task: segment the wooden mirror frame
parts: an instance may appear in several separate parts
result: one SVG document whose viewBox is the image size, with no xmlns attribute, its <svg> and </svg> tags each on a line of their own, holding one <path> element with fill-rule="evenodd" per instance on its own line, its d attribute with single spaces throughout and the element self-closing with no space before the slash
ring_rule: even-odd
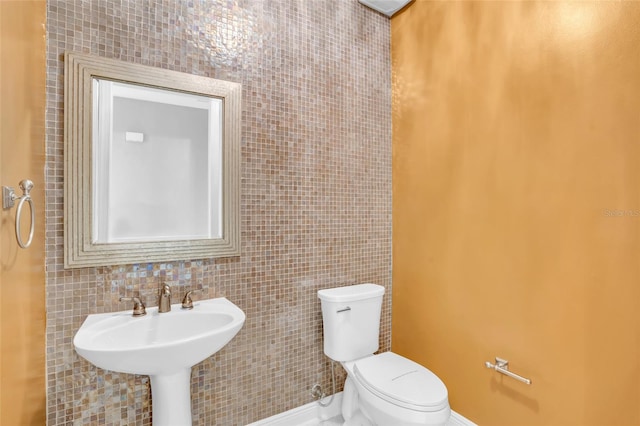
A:
<svg viewBox="0 0 640 426">
<path fill-rule="evenodd" d="M 102 266 L 236 256 L 240 254 L 240 156 L 241 134 L 241 84 L 110 59 L 68 52 L 65 56 L 65 111 L 64 134 L 65 147 L 64 194 L 64 264 L 66 268 Z M 92 95 L 92 82 L 94 78 L 111 80 L 217 98 L 223 100 L 222 171 L 222 237 L 213 239 L 120 243 L 93 243 L 92 238 L 93 205 L 92 182 Z"/>
</svg>

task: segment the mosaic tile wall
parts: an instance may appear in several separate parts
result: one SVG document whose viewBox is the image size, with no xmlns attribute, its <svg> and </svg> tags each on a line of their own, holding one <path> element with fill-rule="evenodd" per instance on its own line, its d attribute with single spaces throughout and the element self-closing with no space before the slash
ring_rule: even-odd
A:
<svg viewBox="0 0 640 426">
<path fill-rule="evenodd" d="M 151 421 L 149 378 L 98 370 L 75 354 L 71 340 L 87 314 L 127 309 L 117 301 L 120 296 L 143 294 L 149 307 L 157 304 L 153 293 L 162 280 L 173 286 L 174 304 L 190 288 L 202 289 L 206 297 L 227 296 L 247 313 L 246 325 L 227 347 L 192 370 L 192 407 L 195 425 L 242 425 L 311 402 L 310 389 L 317 381 L 330 390 L 329 364 L 323 353 L 318 289 L 364 282 L 381 283 L 391 290 L 391 150 L 389 20 L 351 0 L 48 0 L 47 37 L 47 193 L 46 220 L 48 424 L 150 425 Z M 242 185 L 242 253 L 241 257 L 63 270 L 63 62 L 64 51 L 75 51 L 239 82 L 243 85 Z M 385 296 L 380 348 L 389 349 L 391 327 L 390 296 Z"/>
</svg>

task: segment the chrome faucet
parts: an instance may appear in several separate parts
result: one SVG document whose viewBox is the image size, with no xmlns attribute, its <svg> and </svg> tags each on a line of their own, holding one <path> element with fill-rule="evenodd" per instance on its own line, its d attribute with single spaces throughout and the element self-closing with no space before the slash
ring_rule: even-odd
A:
<svg viewBox="0 0 640 426">
<path fill-rule="evenodd" d="M 130 301 L 134 302 L 133 312 L 133 316 L 136 317 L 142 316 L 146 315 L 146 309 L 145 305 L 139 297 L 120 297 L 120 302 Z"/>
<path fill-rule="evenodd" d="M 202 292 L 202 289 L 199 289 L 195 290 L 191 290 L 186 293 L 182 301 L 182 309 L 193 309 L 194 305 L 193 306 L 193 301 L 191 295 L 194 293 L 198 293 Z"/>
<path fill-rule="evenodd" d="M 171 311 L 171 290 L 169 285 L 165 283 L 161 285 L 159 294 L 158 309 L 158 313 L 165 313 Z"/>
</svg>

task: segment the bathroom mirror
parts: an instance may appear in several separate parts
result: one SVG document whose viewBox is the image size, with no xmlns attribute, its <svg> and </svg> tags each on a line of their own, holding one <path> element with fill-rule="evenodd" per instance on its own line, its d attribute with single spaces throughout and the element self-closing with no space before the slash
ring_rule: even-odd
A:
<svg viewBox="0 0 640 426">
<path fill-rule="evenodd" d="M 239 213 L 241 84 L 87 55 L 67 53 L 65 57 L 65 268 L 233 256 L 239 254 Z"/>
</svg>

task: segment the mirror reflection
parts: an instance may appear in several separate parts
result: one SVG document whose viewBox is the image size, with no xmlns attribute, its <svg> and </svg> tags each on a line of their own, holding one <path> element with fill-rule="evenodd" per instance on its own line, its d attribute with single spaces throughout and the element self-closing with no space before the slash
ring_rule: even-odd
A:
<svg viewBox="0 0 640 426">
<path fill-rule="evenodd" d="M 221 165 L 222 99 L 186 93 L 182 93 L 95 78 L 93 94 L 94 101 L 93 116 L 94 123 L 93 148 L 94 155 L 93 174 L 94 178 L 93 197 L 94 208 L 92 237 L 95 243 L 161 241 L 221 238 Z"/>
</svg>

